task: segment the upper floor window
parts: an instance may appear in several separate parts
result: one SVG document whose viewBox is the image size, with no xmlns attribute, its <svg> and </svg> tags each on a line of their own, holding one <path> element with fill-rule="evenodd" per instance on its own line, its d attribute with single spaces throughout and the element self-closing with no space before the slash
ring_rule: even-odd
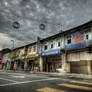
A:
<svg viewBox="0 0 92 92">
<path fill-rule="evenodd" d="M 50 46 L 50 48 L 53 48 L 53 42 Z"/>
<path fill-rule="evenodd" d="M 44 50 L 47 50 L 48 48 L 48 46 L 46 44 L 44 47 Z"/>
<path fill-rule="evenodd" d="M 29 53 L 32 52 L 32 48 L 30 46 L 29 51 Z"/>
<path fill-rule="evenodd" d="M 37 51 L 36 50 L 36 46 L 33 47 L 33 52 Z"/>
<path fill-rule="evenodd" d="M 61 45 L 60 41 L 59 43 L 58 41 L 57 46 L 60 47 Z"/>
<path fill-rule="evenodd" d="M 89 35 L 87 33 L 86 35 L 86 40 L 90 39 L 89 38 Z"/>
<path fill-rule="evenodd" d="M 20 55 L 20 51 L 21 50 L 17 51 L 16 56 L 19 56 Z"/>
<path fill-rule="evenodd" d="M 71 43 L 71 39 L 68 39 L 67 42 L 67 44 L 70 44 Z"/>
<path fill-rule="evenodd" d="M 71 42 L 71 36 L 67 36 L 67 44 L 70 44 Z"/>
</svg>

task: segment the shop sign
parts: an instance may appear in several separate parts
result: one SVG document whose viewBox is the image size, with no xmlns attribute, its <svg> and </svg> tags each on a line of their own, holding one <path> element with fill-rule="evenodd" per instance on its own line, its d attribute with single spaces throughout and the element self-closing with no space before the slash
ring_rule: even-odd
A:
<svg viewBox="0 0 92 92">
<path fill-rule="evenodd" d="M 0 59 L 4 58 L 3 57 L 3 54 L 1 52 L 0 54 Z"/>
<path fill-rule="evenodd" d="M 77 32 L 73 34 L 73 36 L 74 42 L 78 42 L 84 40 L 84 33 L 82 32 Z"/>
<path fill-rule="evenodd" d="M 59 49 L 57 50 L 52 50 L 46 51 L 41 53 L 41 56 L 50 55 L 56 54 L 60 54 L 61 52 L 61 50 Z"/>
<path fill-rule="evenodd" d="M 76 50 L 84 48 L 86 48 L 86 41 L 84 39 L 84 41 L 73 43 L 65 45 L 65 50 Z"/>
<path fill-rule="evenodd" d="M 38 55 L 36 54 L 30 54 L 32 55 L 28 55 L 28 58 L 32 57 L 36 57 Z"/>
</svg>

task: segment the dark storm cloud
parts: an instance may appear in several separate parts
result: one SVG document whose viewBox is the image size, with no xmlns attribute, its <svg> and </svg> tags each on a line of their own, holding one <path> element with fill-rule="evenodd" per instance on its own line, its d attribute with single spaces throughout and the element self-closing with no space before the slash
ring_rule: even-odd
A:
<svg viewBox="0 0 92 92">
<path fill-rule="evenodd" d="M 92 19 L 92 0 L 0 0 L 0 30 L 1 34 L 0 35 L 2 36 L 0 39 L 3 39 L 8 42 L 12 39 L 14 39 L 16 43 L 16 46 L 21 46 L 25 44 L 28 44 L 29 42 L 33 42 L 37 40 L 37 36 L 39 36 L 42 38 L 47 37 L 49 36 L 57 33 L 60 32 L 61 29 L 64 30 L 77 26 L 86 22 Z M 12 27 L 12 23 L 15 21 L 18 21 L 20 24 L 21 25 L 19 29 L 15 29 Z M 44 31 L 42 31 L 39 29 L 39 25 L 41 24 L 44 23 L 46 27 Z M 2 45 L 0 46 L 2 49 L 3 44 L 5 45 L 10 47 L 9 43 L 4 44 L 5 43 L 1 43 Z M 57 25 L 57 23 L 59 23 L 62 25 Z M 4 39 L 8 38 L 7 39 L 7 40 Z M 6 34 L 8 35 L 3 35 Z M 45 24 L 44 22 L 45 20 Z"/>
</svg>

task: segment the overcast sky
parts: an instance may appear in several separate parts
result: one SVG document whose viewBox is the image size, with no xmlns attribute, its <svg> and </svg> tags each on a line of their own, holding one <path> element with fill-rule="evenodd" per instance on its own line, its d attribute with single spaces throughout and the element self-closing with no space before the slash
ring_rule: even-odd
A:
<svg viewBox="0 0 92 92">
<path fill-rule="evenodd" d="M 39 36 L 42 38 L 48 37 L 49 36 L 60 32 L 60 30 L 64 30 L 72 28 L 84 23 L 88 22 L 88 21 L 92 20 L 92 0 L 0 0 L 0 49 L 6 48 L 8 47 L 12 48 L 12 44 L 11 40 L 14 40 L 14 44 L 16 48 L 17 47 L 25 45 L 33 42 L 37 40 L 37 36 Z M 15 29 L 12 27 L 12 23 L 14 22 L 17 21 L 20 23 L 20 27 L 19 29 Z M 40 30 L 39 27 L 40 24 L 45 24 L 45 30 Z M 44 23 L 45 20 L 48 23 Z M 56 25 L 59 23 L 61 25 Z"/>
</svg>

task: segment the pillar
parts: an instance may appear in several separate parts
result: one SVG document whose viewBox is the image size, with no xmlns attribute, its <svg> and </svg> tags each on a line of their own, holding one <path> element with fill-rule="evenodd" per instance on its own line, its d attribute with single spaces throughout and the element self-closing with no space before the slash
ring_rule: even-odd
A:
<svg viewBox="0 0 92 92">
<path fill-rule="evenodd" d="M 25 59 L 24 64 L 24 70 L 28 69 L 27 68 L 27 61 Z"/>
<path fill-rule="evenodd" d="M 70 72 L 70 63 L 67 63 L 66 70 L 69 74 Z"/>
<path fill-rule="evenodd" d="M 62 57 L 61 55 L 62 59 L 62 72 L 66 72 L 67 71 L 66 66 L 67 66 L 66 63 L 66 53 L 62 53 Z"/>
<path fill-rule="evenodd" d="M 92 73 L 91 68 L 91 61 L 87 61 L 88 63 L 88 74 L 91 74 Z"/>
<path fill-rule="evenodd" d="M 31 71 L 34 71 L 34 66 L 32 61 L 32 66 Z"/>
<path fill-rule="evenodd" d="M 43 58 L 44 57 L 40 56 L 40 72 L 43 72 Z"/>
<path fill-rule="evenodd" d="M 48 64 L 46 64 L 46 70 L 48 73 Z"/>
</svg>

